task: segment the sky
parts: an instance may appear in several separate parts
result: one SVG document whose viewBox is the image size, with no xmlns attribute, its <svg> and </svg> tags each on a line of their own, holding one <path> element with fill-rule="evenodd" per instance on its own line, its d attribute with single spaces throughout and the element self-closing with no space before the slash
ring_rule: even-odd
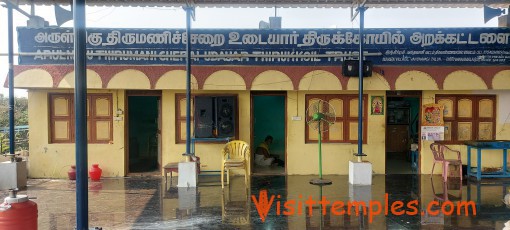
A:
<svg viewBox="0 0 510 230">
<path fill-rule="evenodd" d="M 443 28 L 466 27 L 497 27 L 497 19 L 495 18 L 485 24 L 483 18 L 483 8 L 438 8 L 434 9 L 416 8 L 394 8 L 390 9 L 370 8 L 365 12 L 365 28 Z M 186 24 L 185 12 L 180 8 L 172 8 L 156 7 L 152 8 L 130 7 L 118 7 L 114 8 L 98 7 L 86 7 L 86 27 L 109 28 L 185 28 Z M 195 13 L 196 17 L 192 24 L 192 28 L 257 28 L 261 20 L 268 22 L 270 17 L 275 16 L 275 8 L 197 8 Z M 350 9 L 346 8 L 333 9 L 313 8 L 276 8 L 276 15 L 282 17 L 282 28 L 359 28 L 359 16 L 355 21 L 350 21 Z M 0 10 L 0 34 L 4 35 L 0 42 L 0 84 L 0 93 L 8 97 L 8 89 L 3 87 L 8 71 L 7 49 L 7 11 L 3 6 Z M 53 6 L 35 6 L 35 14 L 42 17 L 52 25 L 56 25 Z M 26 26 L 27 17 L 15 11 L 14 16 L 14 26 Z M 26 90 L 15 89 L 15 97 L 27 97 Z M 72 27 L 74 22 L 70 21 L 65 23 L 62 27 Z M 15 45 L 13 52 L 17 52 L 16 33 L 14 39 Z M 30 12 L 30 7 L 20 7 L 27 12 Z M 18 60 L 15 56 L 15 65 Z"/>
</svg>

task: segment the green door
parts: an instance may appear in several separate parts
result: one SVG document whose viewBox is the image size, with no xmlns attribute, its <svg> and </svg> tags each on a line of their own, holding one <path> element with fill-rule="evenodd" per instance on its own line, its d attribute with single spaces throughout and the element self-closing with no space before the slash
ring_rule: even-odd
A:
<svg viewBox="0 0 510 230">
<path fill-rule="evenodd" d="M 270 148 L 271 154 L 279 155 L 279 158 L 285 161 L 286 157 L 285 144 L 285 95 L 254 95 L 253 98 L 253 148 L 253 152 L 259 144 L 264 141 L 265 137 L 269 135 L 273 136 L 273 142 Z M 272 171 L 276 174 L 280 174 L 285 172 L 284 168 L 280 168 L 276 172 Z M 256 169 L 253 173 L 257 173 Z"/>
</svg>

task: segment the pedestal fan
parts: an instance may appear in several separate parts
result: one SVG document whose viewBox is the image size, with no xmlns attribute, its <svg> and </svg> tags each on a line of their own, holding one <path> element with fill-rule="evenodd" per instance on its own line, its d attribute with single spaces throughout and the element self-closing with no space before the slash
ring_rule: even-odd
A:
<svg viewBox="0 0 510 230">
<path fill-rule="evenodd" d="M 307 125 L 312 129 L 318 131 L 318 139 L 319 161 L 319 174 L 320 178 L 311 180 L 310 183 L 316 185 L 325 185 L 332 184 L 331 180 L 323 179 L 322 176 L 322 151 L 321 147 L 322 141 L 322 133 L 329 131 L 329 126 L 335 123 L 336 117 L 334 108 L 327 102 L 323 100 L 318 100 L 310 104 L 306 112 L 307 119 L 306 120 Z"/>
</svg>

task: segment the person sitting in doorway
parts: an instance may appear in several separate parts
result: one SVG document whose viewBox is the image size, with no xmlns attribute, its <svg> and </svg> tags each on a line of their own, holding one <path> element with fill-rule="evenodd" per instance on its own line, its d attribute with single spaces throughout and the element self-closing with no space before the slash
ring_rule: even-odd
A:
<svg viewBox="0 0 510 230">
<path fill-rule="evenodd" d="M 284 161 L 280 160 L 278 156 L 273 154 L 270 154 L 270 152 L 269 148 L 273 141 L 273 137 L 269 135 L 268 135 L 263 142 L 259 144 L 260 145 L 256 148 L 255 157 L 255 164 L 258 166 L 269 166 L 273 165 L 284 166 Z"/>
</svg>

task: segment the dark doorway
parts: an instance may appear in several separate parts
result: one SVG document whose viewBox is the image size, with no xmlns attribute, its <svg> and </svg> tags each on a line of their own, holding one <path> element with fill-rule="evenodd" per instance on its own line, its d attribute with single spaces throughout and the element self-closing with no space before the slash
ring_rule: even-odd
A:
<svg viewBox="0 0 510 230">
<path fill-rule="evenodd" d="M 420 100 L 420 94 L 416 95 L 418 92 L 414 92 L 415 95 L 387 95 L 386 136 L 386 174 L 411 174 L 418 171 L 418 165 L 417 161 L 413 161 L 415 158 L 411 156 L 418 153 L 410 151 L 412 144 L 419 144 L 419 128 Z"/>
<path fill-rule="evenodd" d="M 159 134 L 159 112 L 160 96 L 128 96 L 128 110 L 129 156 L 129 172 L 150 172 L 159 171 Z"/>
<path fill-rule="evenodd" d="M 255 162 L 252 165 L 252 172 L 256 174 L 269 174 L 273 175 L 278 174 L 285 174 L 285 166 L 270 165 L 268 166 L 260 166 L 255 164 L 256 150 L 260 143 L 264 142 L 264 139 L 269 135 L 273 137 L 273 141 L 270 147 L 270 153 L 277 156 L 281 160 L 285 162 L 286 158 L 286 142 L 285 123 L 286 95 L 281 93 L 277 94 L 263 94 L 259 93 L 252 96 L 252 126 L 253 130 L 252 135 L 252 162 Z"/>
</svg>

